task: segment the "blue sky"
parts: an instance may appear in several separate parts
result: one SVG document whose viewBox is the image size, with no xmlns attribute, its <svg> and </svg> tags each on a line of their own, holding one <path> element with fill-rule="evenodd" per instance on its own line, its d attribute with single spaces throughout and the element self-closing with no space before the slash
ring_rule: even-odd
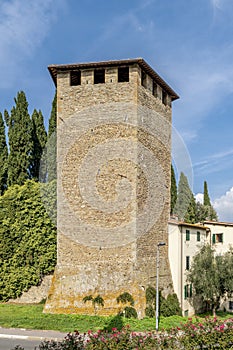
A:
<svg viewBox="0 0 233 350">
<path fill-rule="evenodd" d="M 142 57 L 166 80 L 181 98 L 173 103 L 173 125 L 183 139 L 190 155 L 193 169 L 193 192 L 197 194 L 203 192 L 203 181 L 207 181 L 211 199 L 219 214 L 220 219 L 224 221 L 233 221 L 233 142 L 232 138 L 233 118 L 233 0 L 228 0 L 97 0 L 0 0 L 0 65 L 1 69 L 0 90 L 0 111 L 12 109 L 14 98 L 19 90 L 24 90 L 28 99 L 30 114 L 34 108 L 41 109 L 47 124 L 54 92 L 54 86 L 47 70 L 48 64 L 56 64 Z"/>
</svg>

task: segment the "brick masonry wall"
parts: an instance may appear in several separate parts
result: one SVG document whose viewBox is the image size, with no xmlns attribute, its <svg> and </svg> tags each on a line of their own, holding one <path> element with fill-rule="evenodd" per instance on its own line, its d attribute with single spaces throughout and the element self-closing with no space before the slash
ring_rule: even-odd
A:
<svg viewBox="0 0 233 350">
<path fill-rule="evenodd" d="M 156 271 L 156 256 L 157 242 L 162 241 L 167 242 L 167 226 L 170 198 L 171 108 L 162 104 L 161 100 L 152 95 L 148 78 L 148 90 L 141 86 L 140 68 L 136 65 L 130 67 L 130 82 L 117 83 L 117 68 L 107 68 L 105 84 L 93 84 L 93 70 L 82 71 L 81 86 L 70 86 L 69 72 L 59 73 L 57 78 L 58 118 L 57 150 L 58 194 L 58 262 L 44 311 L 51 312 L 94 314 L 91 302 L 84 304 L 82 298 L 88 295 L 101 295 L 105 302 L 104 308 L 99 308 L 97 313 L 105 315 L 115 314 L 120 310 L 115 298 L 125 291 L 131 293 L 135 300 L 135 306 L 140 317 L 144 317 L 145 303 L 145 290 L 148 285 L 155 285 Z M 161 248 L 160 270 L 161 274 L 160 281 L 165 293 L 172 289 L 171 277 L 166 246 Z"/>
</svg>

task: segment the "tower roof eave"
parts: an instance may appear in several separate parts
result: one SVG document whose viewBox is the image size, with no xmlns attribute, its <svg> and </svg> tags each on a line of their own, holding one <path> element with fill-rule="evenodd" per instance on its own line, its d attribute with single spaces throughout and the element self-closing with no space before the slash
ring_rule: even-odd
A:
<svg viewBox="0 0 233 350">
<path fill-rule="evenodd" d="M 73 70 L 84 69 L 91 69 L 105 67 L 120 66 L 138 64 L 140 67 L 142 69 L 155 80 L 155 82 L 159 84 L 171 97 L 173 101 L 179 98 L 179 96 L 175 92 L 159 75 L 159 74 L 155 72 L 145 60 L 141 58 L 135 58 L 137 59 L 114 60 L 94 62 L 80 63 L 64 64 L 58 65 L 56 64 L 47 66 L 54 82 L 55 86 L 57 85 L 57 73 L 61 71 Z"/>
</svg>

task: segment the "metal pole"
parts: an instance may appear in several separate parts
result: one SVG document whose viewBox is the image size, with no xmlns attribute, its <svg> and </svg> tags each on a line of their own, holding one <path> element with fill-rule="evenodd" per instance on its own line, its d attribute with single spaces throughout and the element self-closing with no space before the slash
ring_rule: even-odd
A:
<svg viewBox="0 0 233 350">
<path fill-rule="evenodd" d="M 157 251 L 156 268 L 156 332 L 158 332 L 159 328 L 159 248 L 160 246 L 164 246 L 167 245 L 163 242 L 161 242 L 157 244 Z"/>
<path fill-rule="evenodd" d="M 157 246 L 157 251 L 156 268 L 156 332 L 158 332 L 158 325 L 159 327 L 158 323 L 159 319 L 158 321 L 159 315 L 159 243 Z"/>
</svg>

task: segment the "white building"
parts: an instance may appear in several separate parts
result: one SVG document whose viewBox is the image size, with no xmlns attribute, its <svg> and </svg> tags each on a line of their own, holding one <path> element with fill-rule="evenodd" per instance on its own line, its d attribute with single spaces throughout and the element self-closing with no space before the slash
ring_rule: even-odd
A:
<svg viewBox="0 0 233 350">
<path fill-rule="evenodd" d="M 233 248 L 233 223 L 222 222 L 210 221 L 203 221 L 203 226 L 207 227 L 210 229 L 211 239 L 211 243 L 216 252 L 217 255 L 222 254 L 226 252 L 230 249 L 231 245 Z"/>
<path fill-rule="evenodd" d="M 201 246 L 208 243 L 212 245 L 216 252 L 216 254 L 222 254 L 229 250 L 230 246 L 233 245 L 233 223 L 228 223 L 209 221 L 197 224 L 191 224 L 170 219 L 169 223 L 168 238 L 168 243 L 169 259 L 173 282 L 174 290 L 178 297 L 182 311 L 184 316 L 192 316 L 195 312 L 194 306 L 190 304 L 189 299 L 192 295 L 192 285 L 187 280 L 187 273 L 191 265 L 193 256 L 200 250 Z M 228 311 L 233 311 L 233 300 L 223 300 L 221 304 L 221 309 L 225 309 Z M 196 311 L 197 309 L 198 301 L 196 301 Z"/>
</svg>

